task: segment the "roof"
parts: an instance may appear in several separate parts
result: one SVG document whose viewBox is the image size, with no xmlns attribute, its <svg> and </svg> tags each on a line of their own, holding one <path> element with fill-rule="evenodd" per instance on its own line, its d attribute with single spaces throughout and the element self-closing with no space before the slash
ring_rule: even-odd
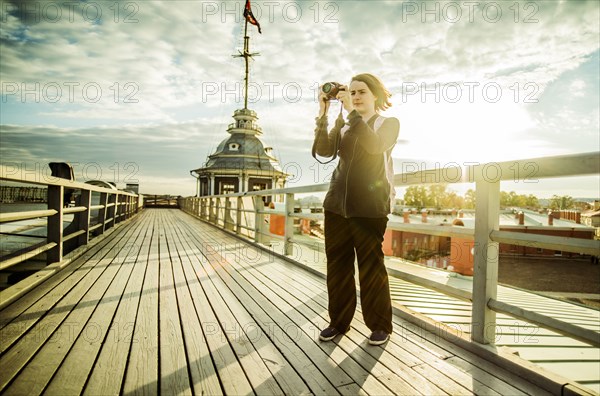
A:
<svg viewBox="0 0 600 396">
<path fill-rule="evenodd" d="M 206 163 L 201 167 L 192 171 L 199 173 L 214 173 L 214 171 L 229 171 L 246 170 L 263 172 L 284 177 L 288 176 L 282 170 L 277 159 L 271 155 L 258 136 L 260 129 L 256 123 L 257 117 L 254 111 L 247 109 L 240 109 L 235 111 L 234 116 L 236 122 L 230 125 L 227 131 L 230 136 L 221 141 L 214 153 L 208 156 Z"/>
<path fill-rule="evenodd" d="M 594 228 L 586 225 L 563 219 L 553 219 L 553 225 L 548 225 L 548 215 L 539 213 L 529 210 L 523 209 L 524 217 L 524 222 L 523 227 L 541 227 L 564 228 L 574 228 L 584 230 L 593 230 Z M 454 224 L 455 220 L 460 220 L 465 228 L 474 228 L 475 218 L 475 212 L 467 210 L 461 212 L 463 217 L 459 217 L 454 213 L 450 212 L 446 213 L 436 211 L 433 214 L 427 213 L 427 224 L 434 225 L 460 225 Z M 499 226 L 519 226 L 519 220 L 515 213 L 511 211 L 501 211 L 499 218 Z M 417 224 L 422 223 L 422 216 L 419 211 L 415 214 L 409 214 L 410 223 Z M 401 223 L 403 222 L 403 217 L 398 214 L 390 215 L 390 220 Z"/>
<path fill-rule="evenodd" d="M 590 211 L 582 212 L 581 215 L 583 217 L 600 217 L 600 210 L 596 210 L 598 211 Z"/>
</svg>

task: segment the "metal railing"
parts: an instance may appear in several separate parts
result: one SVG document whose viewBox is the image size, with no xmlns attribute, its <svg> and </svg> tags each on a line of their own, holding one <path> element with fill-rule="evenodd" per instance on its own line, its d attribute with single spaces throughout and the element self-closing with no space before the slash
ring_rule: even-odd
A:
<svg viewBox="0 0 600 396">
<path fill-rule="evenodd" d="M 70 250 L 89 244 L 90 234 L 99 235 L 121 222 L 126 221 L 139 211 L 143 200 L 141 196 L 136 194 L 53 177 L 29 173 L 22 176 L 17 175 L 12 168 L 0 166 L 0 180 L 10 182 L 47 186 L 47 209 L 43 210 L 27 211 L 0 214 L 0 224 L 35 219 L 47 219 L 45 241 L 11 252 L 9 256 L 0 258 L 0 271 L 45 253 L 47 265 L 63 261 L 65 244 L 69 243 Z M 79 196 L 74 207 L 65 207 L 65 192 L 75 193 Z M 69 225 L 64 228 L 65 218 L 67 214 L 73 214 L 73 219 Z M 92 195 L 96 195 L 97 204 L 93 204 Z M 98 212 L 93 220 L 91 212 Z M 19 235 L 19 233 L 9 233 L 9 235 Z"/>
<path fill-rule="evenodd" d="M 424 170 L 394 175 L 394 186 L 443 183 L 475 183 L 476 201 L 474 230 L 457 227 L 395 223 L 388 223 L 389 229 L 474 240 L 474 263 L 473 288 L 471 292 L 421 279 L 412 280 L 453 296 L 472 302 L 471 339 L 482 344 L 493 344 L 496 337 L 496 313 L 500 312 L 534 323 L 595 346 L 600 346 L 600 333 L 524 309 L 498 300 L 498 260 L 500 243 L 565 251 L 600 256 L 600 241 L 505 231 L 499 229 L 500 198 L 500 182 L 508 180 L 518 181 L 600 174 L 600 152 L 548 157 L 462 166 L 451 166 L 440 169 Z M 296 194 L 319 193 L 326 192 L 330 184 L 325 183 L 317 185 L 200 197 L 180 198 L 180 208 L 186 212 L 226 230 L 244 237 L 257 244 L 273 238 L 283 240 L 283 254 L 292 255 L 296 239 L 294 235 L 295 219 L 323 220 L 323 214 L 294 213 L 294 198 Z M 277 215 L 283 218 L 283 235 L 274 235 L 265 228 L 265 215 Z M 265 209 L 263 198 L 284 196 L 284 210 L 277 211 Z"/>
</svg>

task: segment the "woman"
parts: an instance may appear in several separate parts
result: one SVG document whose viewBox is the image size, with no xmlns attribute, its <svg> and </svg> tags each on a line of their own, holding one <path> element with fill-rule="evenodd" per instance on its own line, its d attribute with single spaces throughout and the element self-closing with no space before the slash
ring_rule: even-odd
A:
<svg viewBox="0 0 600 396">
<path fill-rule="evenodd" d="M 326 94 L 321 91 L 313 152 L 322 156 L 339 156 L 339 163 L 332 176 L 328 193 L 324 201 L 325 217 L 325 236 L 330 325 L 320 333 L 319 340 L 328 341 L 349 330 L 356 306 L 356 293 L 354 273 L 355 257 L 358 263 L 361 302 L 365 323 L 372 332 L 369 338 L 370 345 L 379 345 L 387 342 L 392 332 L 392 313 L 388 279 L 382 247 L 383 239 L 394 195 L 391 153 L 399 135 L 399 121 L 395 118 L 380 117 L 379 112 L 391 106 L 389 99 L 391 95 L 378 78 L 370 74 L 361 74 L 352 78 L 349 87 L 342 86 L 336 97 L 347 112 L 347 123 L 339 116 L 331 132 L 327 133 L 327 116 L 329 101 Z"/>
</svg>

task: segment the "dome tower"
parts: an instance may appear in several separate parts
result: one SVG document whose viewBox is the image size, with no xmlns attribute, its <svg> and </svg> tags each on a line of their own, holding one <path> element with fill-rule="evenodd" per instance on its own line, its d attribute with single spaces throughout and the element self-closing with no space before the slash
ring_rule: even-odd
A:
<svg viewBox="0 0 600 396">
<path fill-rule="evenodd" d="M 255 111 L 248 109 L 248 65 L 249 59 L 258 54 L 249 52 L 248 23 L 259 26 L 250 9 L 249 1 L 247 1 L 244 13 L 245 23 L 244 50 L 233 57 L 242 57 L 245 61 L 245 73 L 244 108 L 236 110 L 233 115 L 234 123 L 229 124 L 227 131 L 230 135 L 220 143 L 215 152 L 208 156 L 206 163 L 202 167 L 189 171 L 196 179 L 196 196 L 203 196 L 252 191 L 284 187 L 288 175 L 283 172 L 278 161 L 272 154 L 272 148 L 264 146 L 259 137 L 262 135 L 262 130 L 258 124 L 258 117 Z"/>
</svg>

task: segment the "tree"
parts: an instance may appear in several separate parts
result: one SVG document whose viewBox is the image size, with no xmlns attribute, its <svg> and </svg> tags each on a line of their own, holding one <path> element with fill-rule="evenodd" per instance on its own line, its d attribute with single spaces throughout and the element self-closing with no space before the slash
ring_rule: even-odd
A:
<svg viewBox="0 0 600 396">
<path fill-rule="evenodd" d="M 431 205 L 430 204 L 429 198 L 427 190 L 424 186 L 409 186 L 406 191 L 404 197 L 405 204 L 408 206 L 416 207 L 420 209 Z"/>
<path fill-rule="evenodd" d="M 446 208 L 463 208 L 465 205 L 465 199 L 462 197 L 458 195 L 453 191 L 450 191 L 446 193 L 441 201 L 441 207 Z"/>
<path fill-rule="evenodd" d="M 525 207 L 533 209 L 536 209 L 540 207 L 539 203 L 538 198 L 533 195 L 521 195 L 517 194 L 513 191 L 509 192 L 501 191 L 500 194 L 500 203 L 501 207 Z"/>
<path fill-rule="evenodd" d="M 562 210 L 571 209 L 575 206 L 575 202 L 573 198 L 572 197 L 567 195 L 563 196 L 553 195 L 550 201 L 550 206 L 549 204 L 550 209 L 555 210 Z"/>
<path fill-rule="evenodd" d="M 531 194 L 526 197 L 525 198 L 525 206 L 532 209 L 538 209 L 540 206 L 539 201 L 537 197 Z"/>
<path fill-rule="evenodd" d="M 444 206 L 443 204 L 446 200 L 448 194 L 446 191 L 446 185 L 442 184 L 434 184 L 429 186 L 428 202 L 430 202 L 430 206 L 437 208 L 435 209 L 440 209 Z"/>
<path fill-rule="evenodd" d="M 466 191 L 464 200 L 466 209 L 474 209 L 476 200 L 475 197 L 475 190 L 471 189 L 470 189 Z"/>
</svg>

